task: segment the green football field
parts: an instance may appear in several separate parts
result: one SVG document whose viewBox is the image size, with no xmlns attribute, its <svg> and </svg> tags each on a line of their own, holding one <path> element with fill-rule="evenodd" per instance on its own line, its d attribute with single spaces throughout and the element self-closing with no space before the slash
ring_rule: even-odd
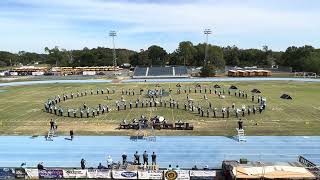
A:
<svg viewBox="0 0 320 180">
<path fill-rule="evenodd" d="M 0 93 L 0 135 L 43 135 L 47 133 L 50 119 L 54 119 L 58 124 L 58 134 L 68 134 L 69 130 L 73 129 L 76 135 L 135 135 L 141 132 L 134 130 L 121 130 L 117 129 L 121 121 L 125 119 L 129 121 L 142 115 L 147 117 L 162 116 L 169 122 L 173 123 L 178 120 L 188 122 L 194 126 L 194 131 L 166 130 L 149 130 L 142 133 L 161 135 L 224 135 L 228 136 L 236 134 L 237 120 L 232 111 L 229 118 L 221 118 L 221 108 L 231 106 L 233 102 L 238 109 L 243 105 L 252 107 L 254 103 L 257 107 L 257 102 L 251 102 L 251 95 L 250 91 L 254 88 L 260 89 L 261 95 L 267 99 L 267 109 L 261 114 L 247 116 L 243 117 L 246 135 L 320 135 L 320 83 L 298 82 L 287 81 L 277 82 L 270 81 L 266 82 L 242 82 L 200 83 L 202 87 L 202 92 L 193 93 L 196 83 L 181 83 L 182 94 L 177 94 L 177 90 L 176 83 L 158 83 L 165 90 L 173 89 L 168 96 L 163 97 L 164 102 L 171 98 L 179 103 L 179 109 L 166 107 L 153 107 L 135 108 L 129 109 L 129 102 L 132 101 L 134 106 L 137 98 L 141 99 L 146 98 L 146 90 L 160 88 L 156 87 L 157 83 L 125 83 L 105 84 L 101 83 L 93 84 L 56 84 L 34 85 L 10 87 L 2 87 L 1 90 L 7 90 Z M 95 95 L 90 95 L 72 99 L 59 103 L 59 106 L 64 107 L 64 117 L 58 116 L 44 112 L 44 104 L 48 99 L 58 95 L 62 97 L 63 93 L 70 94 L 72 91 L 75 95 L 77 91 L 83 91 L 93 89 Z M 67 108 L 74 108 L 79 109 L 85 103 L 90 107 L 96 107 L 100 104 L 108 105 L 112 111 L 99 116 L 87 118 L 80 118 L 66 117 Z M 195 104 L 207 108 L 210 101 L 212 106 L 218 109 L 217 118 L 209 117 L 202 117 L 195 111 L 193 112 L 184 110 L 184 104 L 187 100 L 187 96 L 184 92 L 184 89 L 191 88 L 190 98 L 192 98 Z M 135 96 L 122 95 L 127 103 L 127 110 L 116 111 L 115 101 L 120 100 L 122 89 L 126 90 L 131 89 L 135 89 Z M 229 85 L 235 85 L 241 90 L 248 93 L 248 99 L 235 97 L 233 91 L 229 97 L 228 92 Z M 214 92 L 213 85 L 218 84 L 226 91 L 225 99 L 220 99 Z M 102 94 L 96 95 L 96 88 L 103 89 L 115 89 L 115 94 Z M 291 95 L 294 100 L 285 100 L 278 98 L 284 93 Z M 204 92 L 205 86 L 207 89 L 207 99 L 204 98 Z M 141 88 L 145 90 L 142 96 L 138 95 Z M 212 94 L 208 93 L 211 86 Z"/>
</svg>

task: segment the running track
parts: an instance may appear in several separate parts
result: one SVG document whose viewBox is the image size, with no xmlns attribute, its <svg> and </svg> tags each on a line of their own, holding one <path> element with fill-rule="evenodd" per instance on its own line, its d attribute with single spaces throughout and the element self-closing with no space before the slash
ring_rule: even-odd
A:
<svg viewBox="0 0 320 180">
<path fill-rule="evenodd" d="M 191 167 L 196 164 L 199 168 L 205 165 L 212 167 L 220 167 L 222 160 L 238 160 L 241 158 L 246 158 L 250 160 L 256 160 L 268 162 L 279 162 L 296 161 L 298 155 L 303 155 L 316 163 L 320 164 L 320 136 L 312 136 L 308 137 L 298 136 L 253 136 L 247 137 L 247 142 L 240 143 L 233 139 L 221 136 L 182 136 L 178 137 L 172 136 L 165 136 L 157 137 L 155 142 L 143 140 L 133 141 L 126 136 L 83 136 L 77 137 L 72 141 L 63 139 L 66 137 L 57 137 L 52 141 L 45 141 L 44 137 L 31 138 L 26 136 L 0 136 L 0 167 L 14 167 L 19 166 L 23 162 L 27 162 L 27 166 L 35 166 L 39 162 L 44 162 L 44 166 L 63 167 L 79 167 L 80 159 L 85 157 L 88 167 L 96 167 L 100 161 L 105 164 L 107 156 L 110 155 L 116 161 L 120 161 L 122 153 L 126 152 L 128 156 L 128 160 L 132 160 L 133 154 L 137 149 L 140 154 L 146 149 L 149 154 L 149 160 L 151 160 L 151 152 L 155 151 L 158 156 L 157 161 L 162 167 L 166 167 L 170 164 L 175 165 L 179 164 L 182 167 Z"/>
<path fill-rule="evenodd" d="M 309 82 L 320 82 L 320 79 L 300 78 L 176 78 L 172 79 L 146 79 L 147 82 L 217 82 L 236 81 L 288 81 Z M 63 83 L 112 83 L 112 80 L 92 79 L 90 80 L 46 80 L 32 81 L 12 82 L 4 83 L 0 83 L 0 87 L 10 86 L 29 85 L 42 84 Z M 123 83 L 141 82 L 145 82 L 145 79 L 127 79 L 129 80 L 125 80 L 119 81 Z"/>
</svg>

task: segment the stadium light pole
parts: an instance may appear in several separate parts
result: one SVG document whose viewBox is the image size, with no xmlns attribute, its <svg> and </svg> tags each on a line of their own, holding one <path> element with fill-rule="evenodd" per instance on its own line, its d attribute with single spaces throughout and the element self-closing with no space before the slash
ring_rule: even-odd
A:
<svg viewBox="0 0 320 180">
<path fill-rule="evenodd" d="M 213 32 L 209 29 L 205 29 L 204 32 L 204 33 L 206 37 L 205 53 L 204 63 L 204 67 L 206 65 L 208 56 L 208 36 Z"/>
<path fill-rule="evenodd" d="M 117 36 L 116 31 L 112 30 L 109 32 L 109 36 L 112 37 L 113 47 L 113 66 L 114 74 L 116 74 L 115 71 L 115 69 L 117 65 L 116 56 L 115 43 L 114 38 Z"/>
</svg>

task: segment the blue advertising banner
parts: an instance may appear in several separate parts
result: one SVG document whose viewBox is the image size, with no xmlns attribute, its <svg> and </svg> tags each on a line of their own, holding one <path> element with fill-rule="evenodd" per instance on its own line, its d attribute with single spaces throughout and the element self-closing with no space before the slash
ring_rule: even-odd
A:
<svg viewBox="0 0 320 180">
<path fill-rule="evenodd" d="M 0 179 L 15 179 L 15 176 L 14 169 L 10 168 L 0 168 Z"/>
<path fill-rule="evenodd" d="M 63 179 L 63 170 L 50 169 L 48 170 L 39 170 L 39 179 Z"/>
</svg>

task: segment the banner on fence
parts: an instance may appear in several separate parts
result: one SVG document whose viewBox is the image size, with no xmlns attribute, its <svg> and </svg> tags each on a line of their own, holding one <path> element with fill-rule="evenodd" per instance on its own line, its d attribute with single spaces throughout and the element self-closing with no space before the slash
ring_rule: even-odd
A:
<svg viewBox="0 0 320 180">
<path fill-rule="evenodd" d="M 14 169 L 10 168 L 0 168 L 0 179 L 15 179 L 15 176 Z"/>
<path fill-rule="evenodd" d="M 39 178 L 42 179 L 62 179 L 63 177 L 63 170 L 57 169 L 50 169 L 46 170 L 39 170 Z"/>
<path fill-rule="evenodd" d="M 26 175 L 27 175 L 27 179 L 39 179 L 39 173 L 38 169 L 25 169 Z"/>
<path fill-rule="evenodd" d="M 18 179 L 25 179 L 26 175 L 26 172 L 24 168 L 16 168 L 15 171 L 15 178 Z"/>
<path fill-rule="evenodd" d="M 188 170 L 168 170 L 164 172 L 165 180 L 188 180 L 190 179 L 189 172 Z"/>
<path fill-rule="evenodd" d="M 112 177 L 115 179 L 137 179 L 137 171 L 119 171 L 113 170 L 112 173 Z"/>
<path fill-rule="evenodd" d="M 107 169 L 88 169 L 87 173 L 87 177 L 90 178 L 100 179 L 98 178 L 106 179 L 111 179 L 111 170 Z"/>
<path fill-rule="evenodd" d="M 192 171 L 194 170 L 190 171 L 190 179 L 193 180 L 213 180 L 216 176 L 216 171 L 197 171 L 199 170 L 195 171 L 196 170 Z"/>
<path fill-rule="evenodd" d="M 163 171 L 153 171 L 149 170 L 151 171 L 138 171 L 138 178 L 141 179 L 162 179 L 163 173 Z"/>
<path fill-rule="evenodd" d="M 66 178 L 72 178 L 70 179 L 79 178 L 87 178 L 87 170 L 77 169 L 65 169 L 67 170 L 63 170 L 63 177 Z"/>
</svg>

